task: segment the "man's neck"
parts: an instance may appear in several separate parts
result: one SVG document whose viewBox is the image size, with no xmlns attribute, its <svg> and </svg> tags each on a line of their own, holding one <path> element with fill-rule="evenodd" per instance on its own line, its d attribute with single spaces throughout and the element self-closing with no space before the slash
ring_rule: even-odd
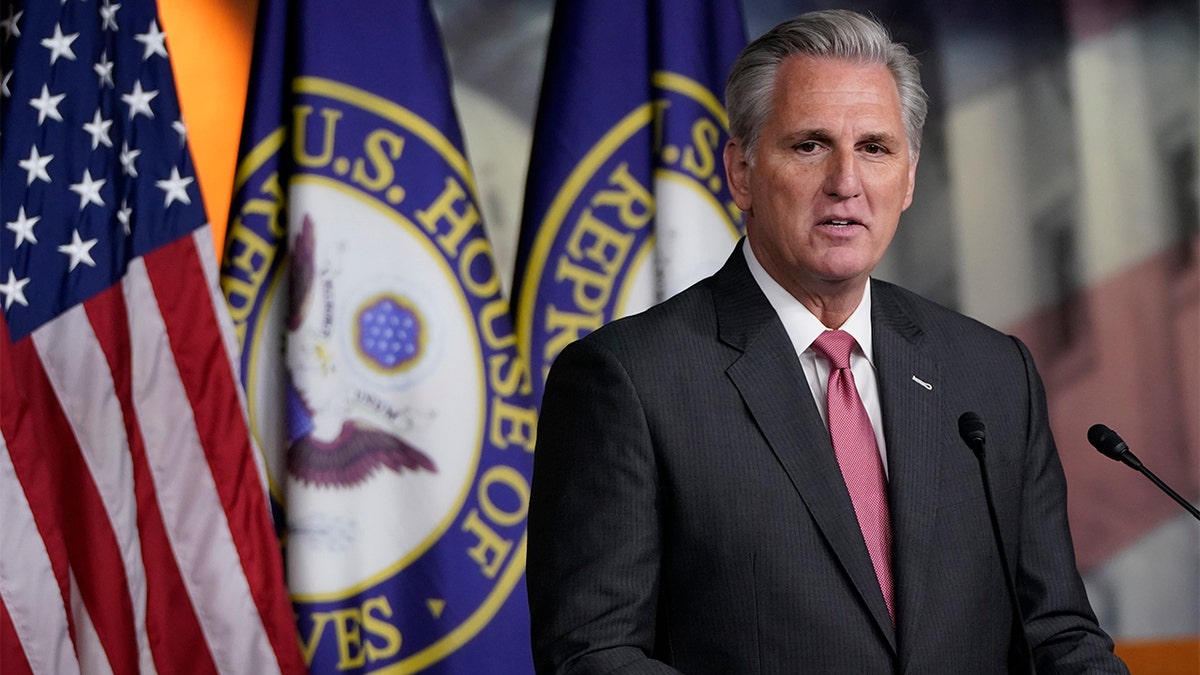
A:
<svg viewBox="0 0 1200 675">
<path fill-rule="evenodd" d="M 771 270 L 746 242 L 746 254 L 752 268 L 758 267 L 756 274 L 765 275 L 766 279 L 760 281 L 760 285 L 769 281 L 781 291 L 792 297 L 804 307 L 826 327 L 832 329 L 840 328 L 861 304 L 869 281 L 869 276 L 833 282 L 817 279 L 800 278 L 778 270 Z"/>
<path fill-rule="evenodd" d="M 784 284 L 784 288 L 814 315 L 829 329 L 839 329 L 857 308 L 861 302 L 867 280 L 854 280 L 853 286 L 832 288 L 819 288 L 814 290 L 809 287 L 813 284 L 805 285 L 793 284 L 791 288 Z"/>
</svg>

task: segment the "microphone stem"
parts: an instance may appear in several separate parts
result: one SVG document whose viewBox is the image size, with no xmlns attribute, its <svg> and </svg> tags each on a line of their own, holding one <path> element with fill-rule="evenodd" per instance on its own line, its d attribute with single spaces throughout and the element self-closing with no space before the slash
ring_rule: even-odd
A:
<svg viewBox="0 0 1200 675">
<path fill-rule="evenodd" d="M 998 552 L 1007 593 L 1013 610 L 1013 639 L 1019 642 L 1024 670 L 1017 672 L 1035 673 L 1031 651 L 1024 630 L 1024 619 L 1015 587 L 1015 583 L 1004 547 L 999 521 L 993 499 L 990 480 L 985 460 L 985 451 L 983 441 L 979 440 L 971 445 L 978 461 L 993 538 Z"/>
<path fill-rule="evenodd" d="M 1200 519 L 1200 510 L 1199 510 L 1161 480 L 1152 472 L 1143 466 L 1137 466 L 1137 470 L 1143 474 L 1169 496 L 1177 502 L 1199 521 Z"/>
<path fill-rule="evenodd" d="M 990 480 L 984 459 L 982 455 L 977 455 L 979 463 L 991 527 L 993 531 L 995 543 L 997 547 L 1008 594 L 1014 607 L 1019 612 L 1019 604 L 1012 575 L 1007 558 L 1007 554 L 1002 547 L 1002 538 L 1000 526 L 994 505 L 990 485 Z M 1023 627 L 1023 617 L 1018 617 L 1020 621 Z"/>
</svg>

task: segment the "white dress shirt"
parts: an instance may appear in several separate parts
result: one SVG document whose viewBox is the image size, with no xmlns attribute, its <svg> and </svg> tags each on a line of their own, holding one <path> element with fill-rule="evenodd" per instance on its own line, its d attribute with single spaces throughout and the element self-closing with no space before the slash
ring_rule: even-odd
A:
<svg viewBox="0 0 1200 675">
<path fill-rule="evenodd" d="M 757 260 L 748 242 L 744 241 L 742 247 L 750 272 L 779 316 L 798 356 L 812 394 L 822 419 L 828 428 L 826 404 L 827 385 L 831 368 L 829 364 L 812 349 L 812 344 L 819 335 L 827 329 L 816 316 L 773 279 Z M 876 372 L 872 359 L 872 328 L 870 319 L 871 286 L 868 282 L 859 305 L 839 329 L 851 334 L 857 343 L 850 356 L 850 365 L 856 386 L 873 428 L 886 477 L 888 471 L 887 452 L 883 435 L 881 407 Z"/>
</svg>

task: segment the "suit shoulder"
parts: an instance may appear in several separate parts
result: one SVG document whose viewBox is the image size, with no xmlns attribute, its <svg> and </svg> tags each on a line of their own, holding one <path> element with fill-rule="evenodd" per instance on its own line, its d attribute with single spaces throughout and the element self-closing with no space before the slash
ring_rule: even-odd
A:
<svg viewBox="0 0 1200 675">
<path fill-rule="evenodd" d="M 643 351 L 656 346 L 678 348 L 691 337 L 700 334 L 711 336 L 715 330 L 715 312 L 712 293 L 708 278 L 643 311 L 607 323 L 581 340 L 602 344 L 616 352 L 628 347 Z"/>
<path fill-rule="evenodd" d="M 905 333 L 922 334 L 927 338 L 945 344 L 963 344 L 974 351 L 989 346 L 1007 351 L 1015 347 L 1013 336 L 955 310 L 946 307 L 905 288 L 881 280 L 872 280 L 872 296 L 880 321 L 898 328 Z"/>
</svg>

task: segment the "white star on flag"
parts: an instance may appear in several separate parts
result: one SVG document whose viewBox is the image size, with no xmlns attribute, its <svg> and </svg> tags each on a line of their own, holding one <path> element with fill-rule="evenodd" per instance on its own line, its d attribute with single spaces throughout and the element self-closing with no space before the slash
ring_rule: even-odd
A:
<svg viewBox="0 0 1200 675">
<path fill-rule="evenodd" d="M 98 180 L 94 180 L 90 174 L 90 170 L 85 168 L 83 175 L 80 182 L 71 184 L 69 188 L 71 191 L 80 195 L 80 204 L 79 209 L 83 210 L 89 203 L 104 206 L 104 202 L 99 193 L 107 179 L 102 178 Z"/>
<path fill-rule="evenodd" d="M 171 169 L 171 177 L 168 179 L 156 181 L 156 186 L 163 190 L 165 195 L 164 207 L 170 206 L 174 201 L 181 201 L 186 204 L 191 204 L 191 200 L 187 193 L 186 187 L 193 182 L 195 178 L 189 177 L 184 178 L 180 176 L 177 166 Z"/>
<path fill-rule="evenodd" d="M 58 104 L 65 98 L 66 94 L 51 95 L 49 94 L 47 85 L 43 84 L 40 96 L 30 100 L 30 105 L 38 110 L 38 123 L 39 127 L 43 123 L 47 116 L 58 121 L 63 121 L 63 117 L 58 110 Z"/>
<path fill-rule="evenodd" d="M 29 278 L 17 279 L 12 269 L 8 270 L 8 279 L 6 283 L 0 285 L 0 293 L 4 294 L 5 298 L 5 310 L 9 310 L 14 302 L 24 306 L 28 307 L 28 302 L 24 294 L 23 289 L 29 282 Z"/>
<path fill-rule="evenodd" d="M 119 29 L 115 19 L 117 10 L 122 6 L 119 4 L 110 4 L 109 0 L 105 0 L 104 5 L 100 8 L 100 12 L 102 19 L 102 30 L 109 30 L 118 31 Z"/>
<path fill-rule="evenodd" d="M 32 244 L 37 244 L 38 242 L 33 232 L 33 228 L 41 218 L 38 216 L 26 217 L 24 206 L 20 206 L 17 219 L 6 224 L 6 228 L 15 233 L 16 238 L 14 249 L 19 248 L 24 241 L 28 241 Z"/>
<path fill-rule="evenodd" d="M 122 100 L 130 106 L 129 119 L 132 120 L 137 114 L 141 113 L 153 119 L 154 115 L 150 107 L 150 101 L 158 95 L 158 90 L 146 91 L 143 90 L 140 80 L 136 81 L 130 94 L 125 94 L 121 96 Z"/>
<path fill-rule="evenodd" d="M 96 245 L 99 240 L 94 238 L 89 240 L 83 241 L 77 228 L 72 232 L 72 243 L 58 246 L 58 251 L 62 252 L 70 257 L 70 261 L 68 271 L 73 271 L 80 262 L 95 268 L 96 264 L 90 253 L 90 249 Z"/>
<path fill-rule="evenodd" d="M 76 60 L 76 56 L 73 51 L 71 44 L 79 37 L 79 33 L 65 35 L 62 33 L 60 24 L 55 24 L 54 33 L 50 38 L 41 39 L 41 44 L 45 47 L 51 50 L 50 61 L 52 66 L 60 56 L 65 57 L 69 60 Z"/>
<path fill-rule="evenodd" d="M 127 205 L 127 200 L 123 198 L 119 209 L 116 214 L 118 221 L 122 224 L 124 232 L 127 235 L 131 233 L 131 228 L 130 223 L 133 209 Z"/>
<path fill-rule="evenodd" d="M 14 7 L 9 6 L 9 17 L 0 22 L 0 26 L 5 30 L 5 41 L 13 37 L 20 37 L 21 33 L 17 24 L 24 12 L 20 11 L 14 13 Z"/>
<path fill-rule="evenodd" d="M 165 58 L 168 56 L 165 46 L 165 33 L 160 32 L 158 25 L 156 20 L 152 20 L 146 33 L 136 34 L 135 39 L 145 46 L 143 61 L 149 59 L 151 55 L 157 54 Z"/>
<path fill-rule="evenodd" d="M 129 149 L 127 142 L 123 141 L 119 159 L 122 165 L 124 173 L 132 177 L 138 177 L 135 162 L 141 151 L 136 149 Z"/>
<path fill-rule="evenodd" d="M 172 128 L 179 134 L 181 147 L 186 144 L 187 136 L 187 130 L 186 126 L 182 120 L 177 120 L 172 123 Z"/>
<path fill-rule="evenodd" d="M 100 61 L 96 63 L 93 67 L 94 72 L 99 76 L 99 87 L 115 87 L 113 79 L 113 63 L 108 60 L 107 51 L 101 53 Z"/>
<path fill-rule="evenodd" d="M 35 179 L 41 180 L 47 183 L 52 183 L 51 179 L 47 169 L 49 162 L 54 159 L 54 155 L 41 156 L 36 145 L 32 145 L 29 158 L 17 162 L 20 168 L 26 169 L 28 173 L 27 180 L 27 185 L 31 185 Z"/>
<path fill-rule="evenodd" d="M 92 149 L 96 150 L 101 142 L 108 147 L 112 147 L 112 142 L 109 136 L 109 128 L 113 125 L 113 120 L 104 120 L 101 115 L 101 111 L 98 107 L 94 115 L 92 122 L 83 124 L 83 129 L 91 135 L 92 139 Z"/>
</svg>

